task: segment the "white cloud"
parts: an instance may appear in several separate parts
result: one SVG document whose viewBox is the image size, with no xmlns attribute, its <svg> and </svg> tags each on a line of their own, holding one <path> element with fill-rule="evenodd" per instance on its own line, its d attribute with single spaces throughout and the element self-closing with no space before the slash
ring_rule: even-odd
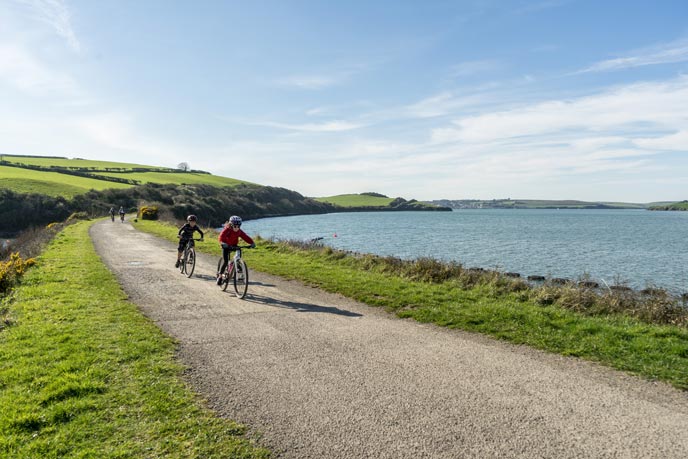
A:
<svg viewBox="0 0 688 459">
<path fill-rule="evenodd" d="M 24 7 L 32 19 L 42 22 L 47 25 L 56 33 L 64 39 L 73 51 L 80 52 L 82 47 L 72 27 L 71 20 L 71 13 L 65 2 L 61 0 L 14 0 L 15 3 Z"/>
<path fill-rule="evenodd" d="M 286 130 L 304 132 L 338 132 L 354 130 L 364 127 L 364 124 L 354 123 L 347 121 L 339 120 L 327 121 L 329 122 L 317 123 L 293 124 L 264 121 L 266 122 L 250 122 L 244 123 L 251 125 L 269 127 Z"/>
<path fill-rule="evenodd" d="M 15 88 L 32 95 L 52 95 L 69 94 L 74 95 L 77 91 L 76 82 L 69 76 L 46 67 L 27 50 L 18 44 L 6 44 L 0 43 L 0 82 L 3 81 Z"/>
<path fill-rule="evenodd" d="M 577 73 L 599 72 L 612 71 L 651 65 L 668 64 L 688 61 L 688 39 L 682 39 L 670 43 L 648 48 L 642 49 L 632 53 L 628 56 L 615 58 L 598 62 L 582 70 Z"/>
<path fill-rule="evenodd" d="M 652 138 L 640 138 L 633 141 L 635 145 L 643 149 L 680 151 L 688 153 L 688 130 L 683 129 L 673 134 Z"/>
<path fill-rule="evenodd" d="M 681 77 L 671 81 L 662 83 L 641 83 L 618 88 L 603 93 L 571 100 L 553 100 L 511 110 L 488 113 L 456 119 L 451 127 L 435 128 L 432 137 L 434 142 L 486 143 L 530 137 L 553 136 L 566 139 L 572 131 L 577 138 L 595 137 L 602 133 L 622 133 L 625 138 L 633 138 L 641 125 L 656 131 L 673 130 L 688 123 L 688 113 L 685 109 L 688 103 L 688 77 Z"/>
<path fill-rule="evenodd" d="M 453 92 L 440 93 L 411 105 L 360 117 L 370 123 L 405 119 L 416 141 L 404 141 L 399 136 L 387 137 L 384 129 L 362 131 L 356 138 L 347 132 L 353 123 L 294 124 L 264 123 L 259 124 L 299 131 L 301 135 L 273 139 L 251 145 L 232 146 L 230 152 L 239 152 L 252 160 L 260 158 L 275 166 L 260 177 L 247 177 L 253 181 L 276 184 L 310 195 L 368 191 L 372 190 L 422 199 L 446 197 L 503 197 L 507 196 L 641 201 L 659 198 L 662 188 L 675 195 L 677 186 L 654 187 L 654 196 L 646 198 L 650 186 L 620 188 L 612 183 L 647 183 L 660 175 L 670 182 L 681 172 L 681 167 L 672 167 L 660 157 L 668 150 L 686 151 L 688 143 L 688 111 L 688 76 L 667 81 L 640 83 L 615 88 L 582 97 L 525 104 L 509 109 L 489 110 L 498 94 L 473 95 L 472 111 L 481 110 L 480 114 L 459 116 L 465 110 L 466 101 Z M 331 141 L 308 133 L 338 130 L 343 132 Z M 424 141 L 419 135 L 424 132 L 428 134 Z"/>
</svg>

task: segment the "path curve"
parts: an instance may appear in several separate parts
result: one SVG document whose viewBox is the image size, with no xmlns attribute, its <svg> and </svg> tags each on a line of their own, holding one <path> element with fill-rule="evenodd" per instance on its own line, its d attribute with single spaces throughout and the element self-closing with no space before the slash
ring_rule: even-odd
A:
<svg viewBox="0 0 688 459">
<path fill-rule="evenodd" d="M 161 328 L 179 341 L 179 358 L 188 368 L 188 380 L 220 415 L 246 424 L 264 445 L 283 458 L 552 458 L 688 458 L 688 395 L 661 383 L 652 383 L 581 360 L 557 356 L 471 334 L 400 319 L 377 309 L 291 281 L 253 272 L 247 298 L 242 301 L 214 285 L 215 257 L 200 255 L 194 276 L 187 279 L 174 269 L 176 246 L 124 224 L 102 221 L 91 227 L 91 236 L 99 254 L 119 280 L 132 301 Z"/>
</svg>

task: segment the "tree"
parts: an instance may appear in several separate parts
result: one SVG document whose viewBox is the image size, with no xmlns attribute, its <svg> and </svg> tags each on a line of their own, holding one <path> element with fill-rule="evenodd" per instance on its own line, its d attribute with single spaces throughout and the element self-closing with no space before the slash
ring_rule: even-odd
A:
<svg viewBox="0 0 688 459">
<path fill-rule="evenodd" d="M 177 169 L 179 169 L 183 171 L 184 172 L 186 172 L 190 170 L 190 167 L 188 163 L 186 162 L 182 162 L 177 165 Z"/>
</svg>

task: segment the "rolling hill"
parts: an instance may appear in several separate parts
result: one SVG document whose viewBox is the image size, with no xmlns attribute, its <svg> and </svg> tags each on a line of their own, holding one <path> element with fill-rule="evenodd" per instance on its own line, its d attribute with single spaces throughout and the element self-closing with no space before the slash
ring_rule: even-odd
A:
<svg viewBox="0 0 688 459">
<path fill-rule="evenodd" d="M 152 206 L 158 209 L 163 219 L 182 220 L 191 213 L 197 214 L 203 226 L 218 227 L 233 213 L 248 219 L 274 216 L 317 214 L 336 212 L 428 210 L 452 210 L 401 198 L 391 198 L 375 193 L 368 193 L 313 199 L 287 189 L 260 185 L 236 179 L 214 175 L 204 171 L 176 169 L 107 161 L 95 161 L 61 157 L 0 155 L 0 234 L 11 234 L 24 229 L 64 220 L 75 212 L 92 217 L 105 216 L 110 207 L 123 207 L 133 213 L 143 206 Z"/>
<path fill-rule="evenodd" d="M 36 193 L 52 196 L 72 197 L 92 190 L 123 189 L 148 183 L 181 185 L 188 184 L 210 185 L 218 187 L 232 187 L 246 182 L 241 180 L 213 175 L 203 171 L 184 171 L 177 169 L 125 163 L 79 159 L 70 159 L 63 157 L 52 157 L 0 155 L 0 187 L 21 193 Z"/>
</svg>

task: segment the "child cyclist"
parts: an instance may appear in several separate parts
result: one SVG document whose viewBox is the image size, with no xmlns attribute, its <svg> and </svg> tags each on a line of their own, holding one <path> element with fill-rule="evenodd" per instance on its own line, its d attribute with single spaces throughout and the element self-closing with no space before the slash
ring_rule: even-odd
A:
<svg viewBox="0 0 688 459">
<path fill-rule="evenodd" d="M 220 234 L 218 239 L 223 249 L 223 260 L 221 268 L 217 274 L 217 284 L 220 285 L 222 281 L 221 273 L 226 269 L 229 259 L 230 252 L 232 248 L 238 245 L 240 238 L 250 245 L 252 249 L 255 247 L 255 243 L 244 231 L 240 229 L 243 220 L 238 216 L 231 216 L 228 222 Z"/>
<path fill-rule="evenodd" d="M 203 240 L 204 234 L 202 230 L 196 225 L 197 217 L 194 215 L 189 215 L 186 220 L 188 221 L 179 229 L 177 237 L 180 239 L 178 249 L 177 259 L 175 267 L 179 267 L 182 254 L 186 245 L 189 240 L 193 238 L 193 234 L 195 231 L 199 232 L 201 236 L 201 240 Z"/>
</svg>

